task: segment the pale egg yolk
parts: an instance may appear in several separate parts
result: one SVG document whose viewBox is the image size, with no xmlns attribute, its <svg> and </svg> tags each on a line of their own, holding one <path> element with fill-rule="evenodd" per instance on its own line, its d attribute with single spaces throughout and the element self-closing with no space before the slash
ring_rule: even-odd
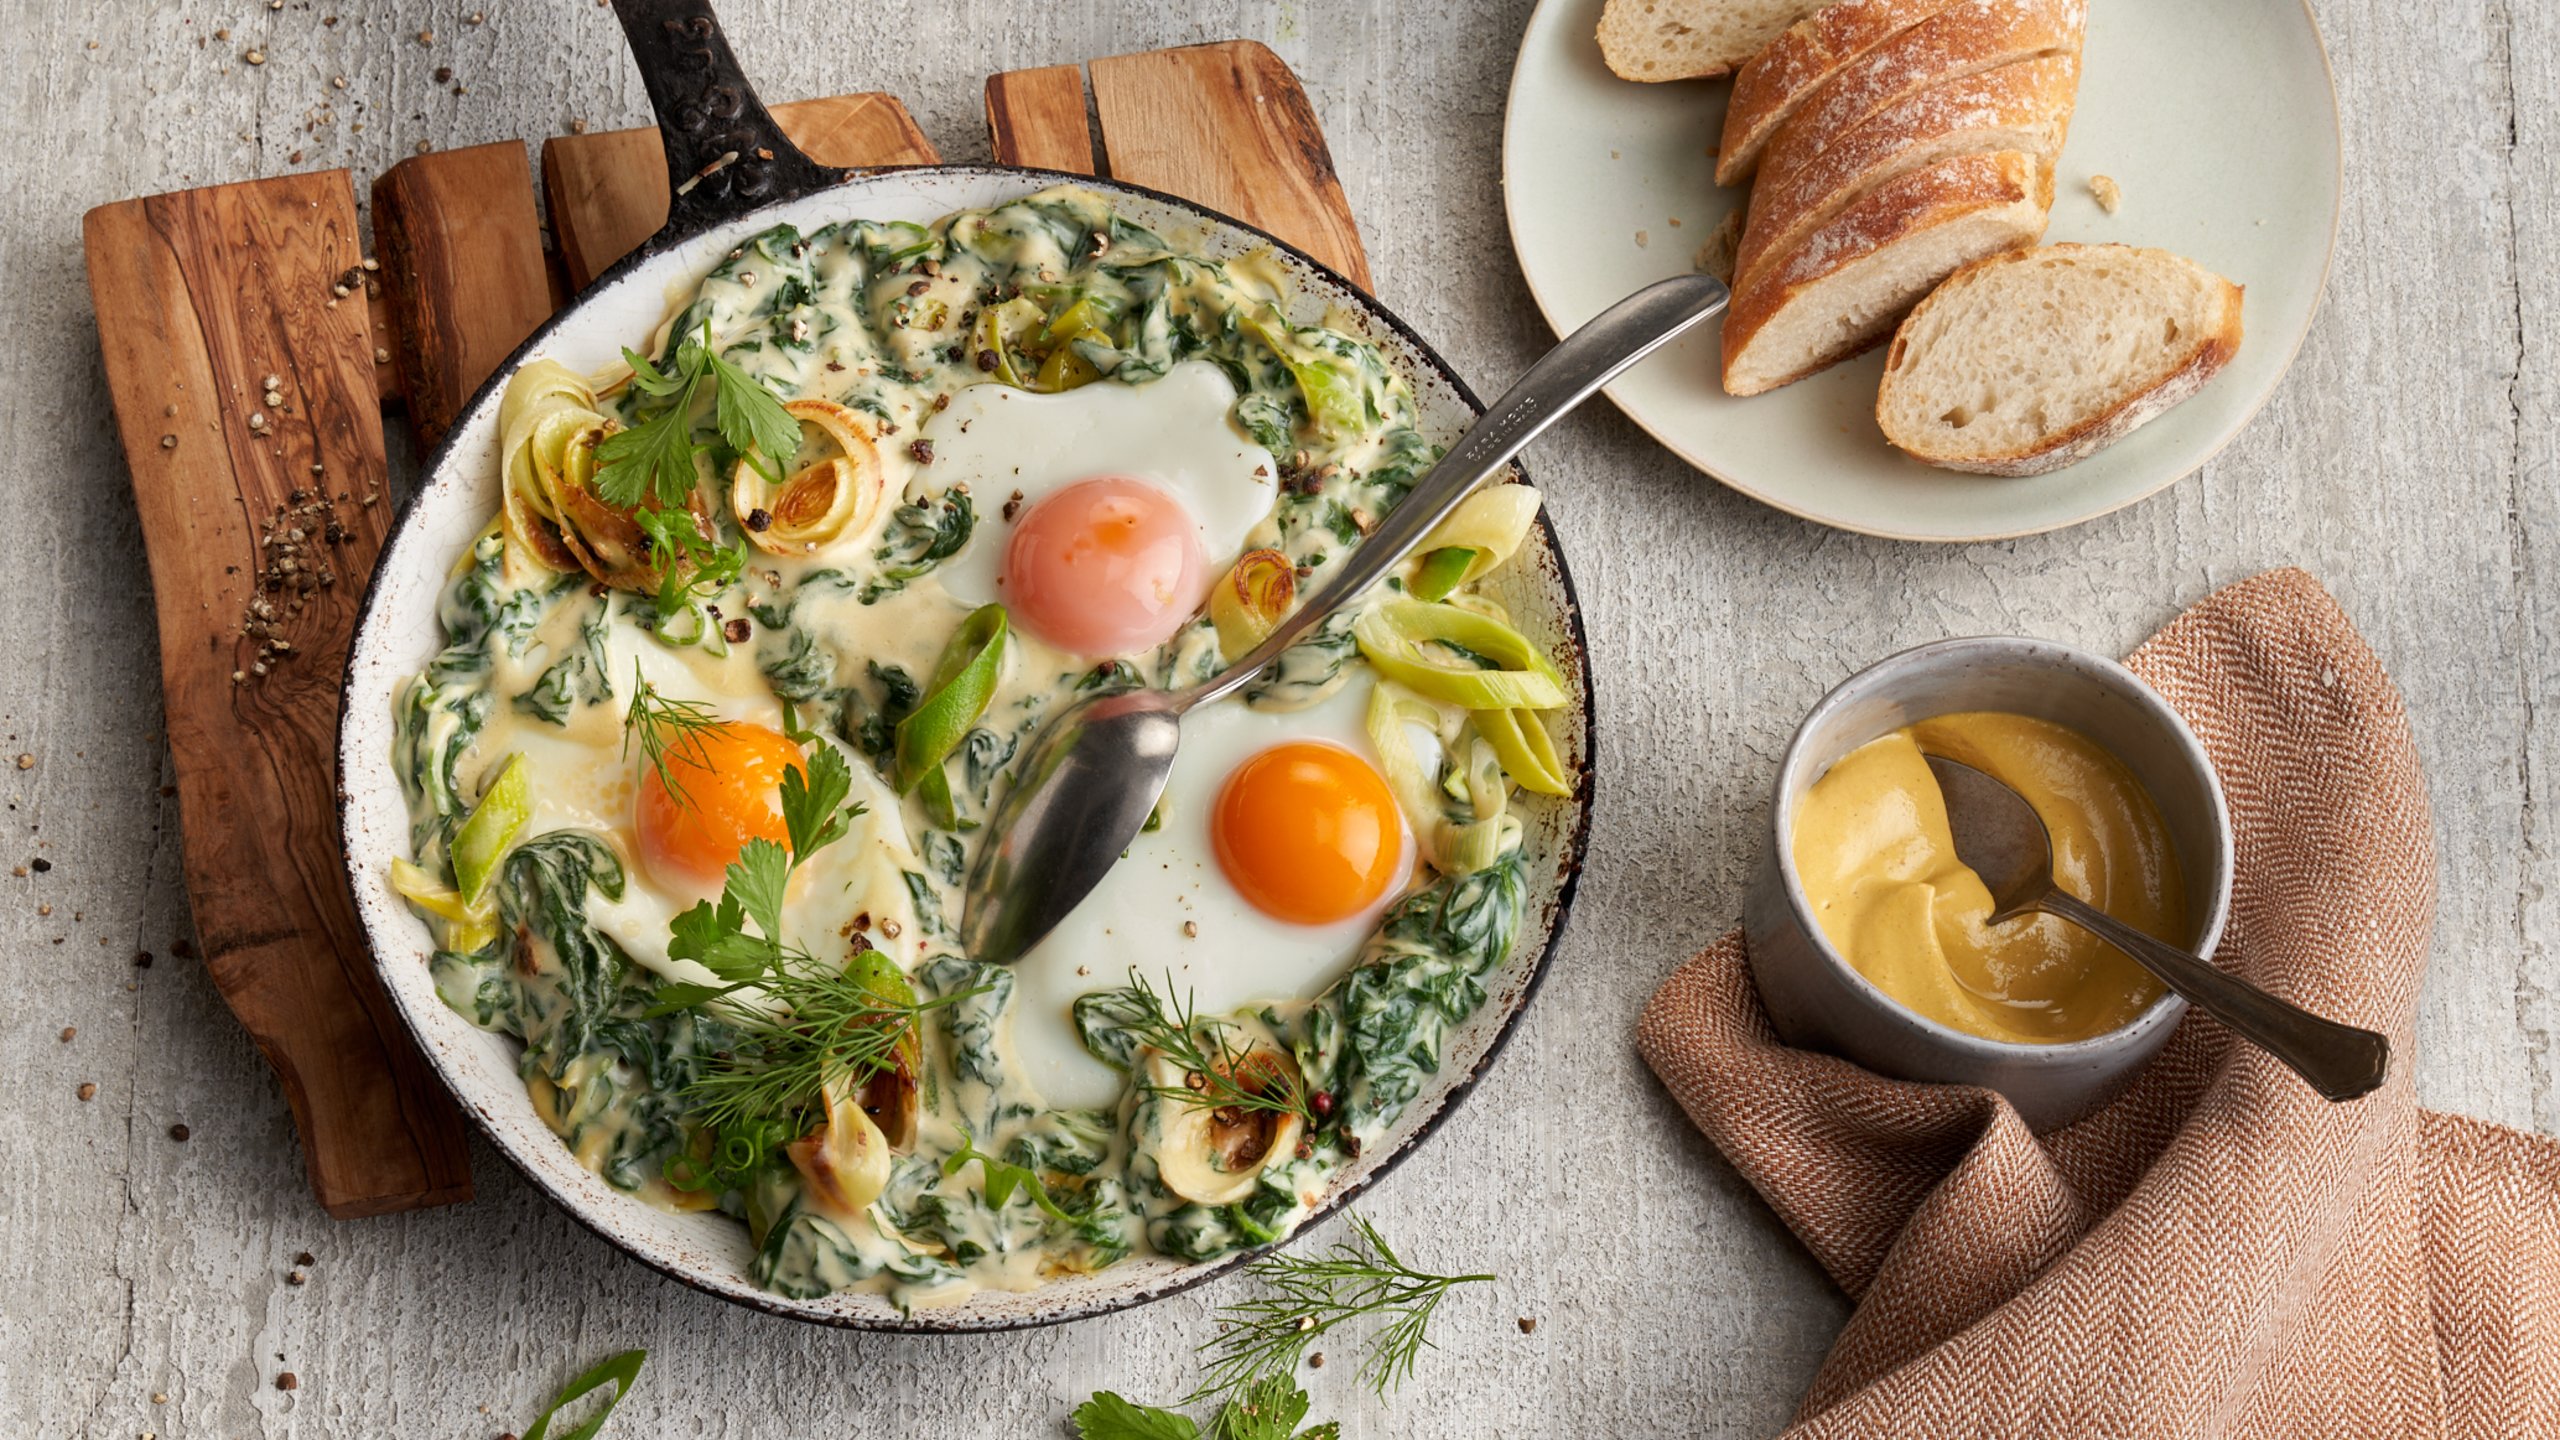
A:
<svg viewBox="0 0 2560 1440">
<path fill-rule="evenodd" d="M 644 765 L 634 808 L 640 856 L 651 875 L 672 889 L 706 893 L 720 889 L 727 869 L 750 839 L 763 838 L 782 845 L 788 839 L 778 796 L 785 772 L 805 765 L 800 747 L 773 729 L 741 722 L 727 722 L 670 737 L 659 765 Z"/>
<path fill-rule="evenodd" d="M 1404 853 L 1396 801 L 1382 776 L 1362 758 L 1339 746 L 1303 740 L 1283 744 L 1254 755 L 1230 775 L 1218 797 L 1212 822 L 1214 848 L 1226 876 L 1253 905 L 1276 918 L 1300 924 L 1325 924 L 1353 917 L 1380 899 L 1397 877 Z"/>
<path fill-rule="evenodd" d="M 1068 486 L 1047 497 L 1022 516 L 1008 546 L 1000 582 L 1011 619 L 1047 642 L 1082 657 L 1115 657 L 1152 649 L 1171 637 L 1196 612 L 1206 596 L 1205 565 L 1194 522 L 1177 499 L 1147 482 L 1124 476 L 1104 476 Z"/>
</svg>

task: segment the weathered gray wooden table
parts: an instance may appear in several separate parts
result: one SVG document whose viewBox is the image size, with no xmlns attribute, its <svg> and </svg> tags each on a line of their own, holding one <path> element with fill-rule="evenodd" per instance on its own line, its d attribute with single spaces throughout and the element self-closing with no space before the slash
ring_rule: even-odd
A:
<svg viewBox="0 0 2560 1440">
<path fill-rule="evenodd" d="M 1416 1382 L 1382 1408 L 1339 1366 L 1310 1374 L 1318 1408 L 1356 1435 L 1768 1433 L 1783 1421 L 1844 1311 L 1816 1268 L 1669 1104 L 1631 1049 L 1629 1025 L 1657 979 L 1732 919 L 1773 759 L 1803 707 L 1844 673 L 1894 648 L 1955 632 L 2036 632 L 2116 651 L 2212 587 L 2280 563 L 2304 564 L 2337 592 L 2404 688 L 2433 783 L 2445 894 L 2415 1066 L 2426 1102 L 2555 1131 L 2554 1034 L 2559 1027 L 2560 503 L 2553 414 L 2560 397 L 2560 6 L 2320 0 L 2347 123 L 2348 204 L 2324 314 L 2272 408 L 2208 471 L 2129 511 L 2043 539 L 1944 549 L 1874 542 L 1811 527 L 1733 496 L 1677 464 L 1603 405 L 1532 452 L 1587 599 L 1606 745 L 1593 862 L 1558 969 L 1510 1051 L 1463 1113 L 1364 1207 L 1424 1262 L 1502 1273 L 1448 1306 Z M 0 412 L 14 659 L 0 668 L 0 757 L 13 853 L 0 859 L 0 1428 L 25 1436 L 490 1436 L 523 1426 L 558 1381 L 613 1349 L 653 1352 L 615 1435 L 1048 1434 L 1097 1386 L 1162 1400 L 1187 1388 L 1187 1353 L 1237 1279 L 1104 1323 L 964 1340 L 843 1335 L 755 1316 L 659 1279 L 575 1226 L 479 1146 L 475 1204 L 390 1219 L 332 1223 L 311 1202 L 279 1092 L 198 967 L 172 952 L 187 930 L 139 535 L 112 433 L 77 241 L 84 208 L 137 193 L 323 165 L 374 174 L 410 150 L 642 121 L 645 105 L 611 18 L 570 0 L 284 0 L 0 1 L 11 49 L 0 97 Z M 984 154 L 977 81 L 989 71 L 1231 36 L 1261 37 L 1299 69 L 1328 128 L 1386 300 L 1482 385 L 1506 380 L 1548 340 L 1508 255 L 1496 181 L 1502 95 L 1529 1 L 1335 0 L 724 0 L 733 39 L 772 97 L 891 89 L 952 159 Z"/>
</svg>

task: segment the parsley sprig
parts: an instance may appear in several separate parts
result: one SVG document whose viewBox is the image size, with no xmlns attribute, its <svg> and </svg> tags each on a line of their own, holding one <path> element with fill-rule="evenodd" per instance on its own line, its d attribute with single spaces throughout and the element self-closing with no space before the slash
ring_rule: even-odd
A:
<svg viewBox="0 0 2560 1440">
<path fill-rule="evenodd" d="M 1339 1423 L 1327 1422 L 1299 1431 L 1310 1405 L 1309 1396 L 1285 1374 L 1267 1375 L 1221 1407 L 1210 1427 L 1209 1440 L 1338 1440 Z M 1114 1392 L 1098 1392 L 1070 1415 L 1080 1440 L 1201 1440 L 1201 1428 L 1189 1417 L 1164 1408 L 1137 1405 Z"/>
<path fill-rule="evenodd" d="M 1158 1051 L 1185 1073 L 1186 1083 L 1178 1086 L 1147 1084 L 1143 1092 L 1199 1108 L 1266 1112 L 1294 1116 L 1313 1126 L 1310 1098 L 1294 1065 L 1256 1060 L 1250 1046 L 1238 1047 L 1230 1038 L 1230 1027 L 1217 1021 L 1200 1022 L 1192 995 L 1174 1000 L 1160 994 L 1134 966 L 1130 971 L 1122 1023 L 1139 1045 Z"/>
<path fill-rule="evenodd" d="M 602 440 L 597 450 L 596 492 L 609 506 L 632 511 L 647 497 L 663 510 L 681 510 L 701 480 L 696 464 L 695 411 L 705 384 L 713 388 L 713 422 L 722 442 L 778 483 L 776 465 L 798 451 L 799 426 L 772 389 L 718 353 L 712 346 L 709 320 L 706 316 L 698 334 L 684 339 L 666 370 L 627 348 L 623 352 L 635 390 L 657 403 L 653 412 Z"/>
<path fill-rule="evenodd" d="M 1254 1262 L 1249 1271 L 1269 1287 L 1267 1295 L 1222 1307 L 1217 1314 L 1218 1334 L 1198 1348 L 1211 1357 L 1194 1401 L 1222 1393 L 1249 1393 L 1259 1376 L 1292 1373 L 1312 1344 L 1336 1328 L 1364 1317 L 1380 1317 L 1387 1323 L 1366 1340 L 1359 1376 L 1382 1400 L 1409 1378 L 1422 1349 L 1431 1348 L 1425 1328 L 1440 1302 L 1458 1285 L 1494 1281 L 1493 1274 L 1438 1275 L 1404 1263 L 1371 1221 L 1356 1214 L 1349 1217 L 1352 1235 L 1311 1256 L 1276 1254 Z"/>
</svg>

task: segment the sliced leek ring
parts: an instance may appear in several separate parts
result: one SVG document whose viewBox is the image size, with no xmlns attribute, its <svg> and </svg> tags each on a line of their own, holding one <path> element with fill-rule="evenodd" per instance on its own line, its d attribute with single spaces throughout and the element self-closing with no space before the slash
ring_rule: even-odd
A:
<svg viewBox="0 0 2560 1440">
<path fill-rule="evenodd" d="M 885 491 L 885 476 L 867 426 L 852 409 L 819 398 L 788 401 L 783 408 L 803 425 L 815 429 L 831 451 L 775 484 L 749 459 L 741 459 L 732 477 L 731 507 L 748 542 L 775 556 L 806 556 L 846 535 L 865 531 Z"/>
<path fill-rule="evenodd" d="M 1560 708 L 1567 700 L 1561 676 L 1551 661 L 1507 623 L 1474 607 L 1406 600 L 1384 603 L 1361 615 L 1353 631 L 1362 653 L 1381 674 L 1429 698 L 1454 703 L 1471 710 Z M 1479 660 L 1496 668 L 1480 668 Z"/>
<path fill-rule="evenodd" d="M 573 542 L 563 534 L 562 520 L 551 497 L 554 477 L 569 446 L 580 441 L 583 432 L 595 432 L 582 442 L 589 447 L 609 430 L 610 422 L 595 409 L 595 395 L 582 376 L 555 361 L 539 360 L 527 364 L 511 379 L 501 403 L 500 426 L 504 479 L 502 508 L 509 577 L 521 583 L 586 568 Z"/>
<path fill-rule="evenodd" d="M 1180 1198 L 1204 1205 L 1232 1205 L 1251 1196 L 1265 1167 L 1294 1153 L 1303 1135 L 1304 1120 L 1297 1114 L 1188 1103 L 1178 1096 L 1157 1099 L 1158 1124 L 1151 1145 L 1161 1181 Z M 1296 1062 L 1279 1050 L 1258 1047 L 1239 1059 L 1234 1069 L 1257 1068 L 1274 1079 L 1296 1079 Z M 1180 1066 L 1158 1053 L 1147 1060 L 1149 1082 L 1161 1091 L 1183 1092 L 1189 1079 Z"/>
<path fill-rule="evenodd" d="M 826 1092 L 826 1124 L 786 1146 L 786 1155 L 805 1182 L 808 1202 L 823 1214 L 841 1223 L 857 1220 L 884 1191 L 892 1169 L 891 1147 L 879 1127 L 870 1119 L 848 1087 L 834 1086 Z"/>
<path fill-rule="evenodd" d="M 1450 589 L 1475 582 L 1507 562 L 1524 540 L 1542 504 L 1542 494 L 1532 486 L 1514 483 L 1489 486 L 1468 496 L 1416 547 L 1416 553 L 1427 557 L 1438 551 L 1455 548 L 1471 549 L 1478 552 Z"/>
<path fill-rule="evenodd" d="M 1281 551 L 1266 548 L 1247 551 L 1212 590 L 1208 610 L 1218 635 L 1221 657 L 1231 663 L 1241 658 L 1271 633 L 1295 602 L 1295 568 Z"/>
</svg>

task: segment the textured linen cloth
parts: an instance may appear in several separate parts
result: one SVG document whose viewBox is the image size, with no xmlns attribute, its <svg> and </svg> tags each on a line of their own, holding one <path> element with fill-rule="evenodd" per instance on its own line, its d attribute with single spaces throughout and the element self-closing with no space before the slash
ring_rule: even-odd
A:
<svg viewBox="0 0 2560 1440">
<path fill-rule="evenodd" d="M 2560 1436 L 2560 1142 L 2418 1108 L 2410 1085 L 2412 1022 L 2435 909 L 2431 821 L 2400 697 L 2343 613 L 2309 575 L 2283 569 L 2220 590 L 2156 634 L 2128 662 L 2186 718 L 2213 755 L 2228 794 L 2237 849 L 2234 905 L 2216 963 L 2315 1011 L 2387 1032 L 2394 1048 L 2391 1079 L 2362 1101 L 2331 1106 L 2277 1063 L 2195 1013 L 2120 1099 L 2080 1123 L 2038 1139 L 1992 1091 L 1901 1082 L 1777 1042 L 1751 984 L 1739 935 L 1728 936 L 1667 979 L 1641 1017 L 1638 1046 L 1676 1099 L 1858 1304 L 1786 1433 L 1813 1436 Z"/>
</svg>

